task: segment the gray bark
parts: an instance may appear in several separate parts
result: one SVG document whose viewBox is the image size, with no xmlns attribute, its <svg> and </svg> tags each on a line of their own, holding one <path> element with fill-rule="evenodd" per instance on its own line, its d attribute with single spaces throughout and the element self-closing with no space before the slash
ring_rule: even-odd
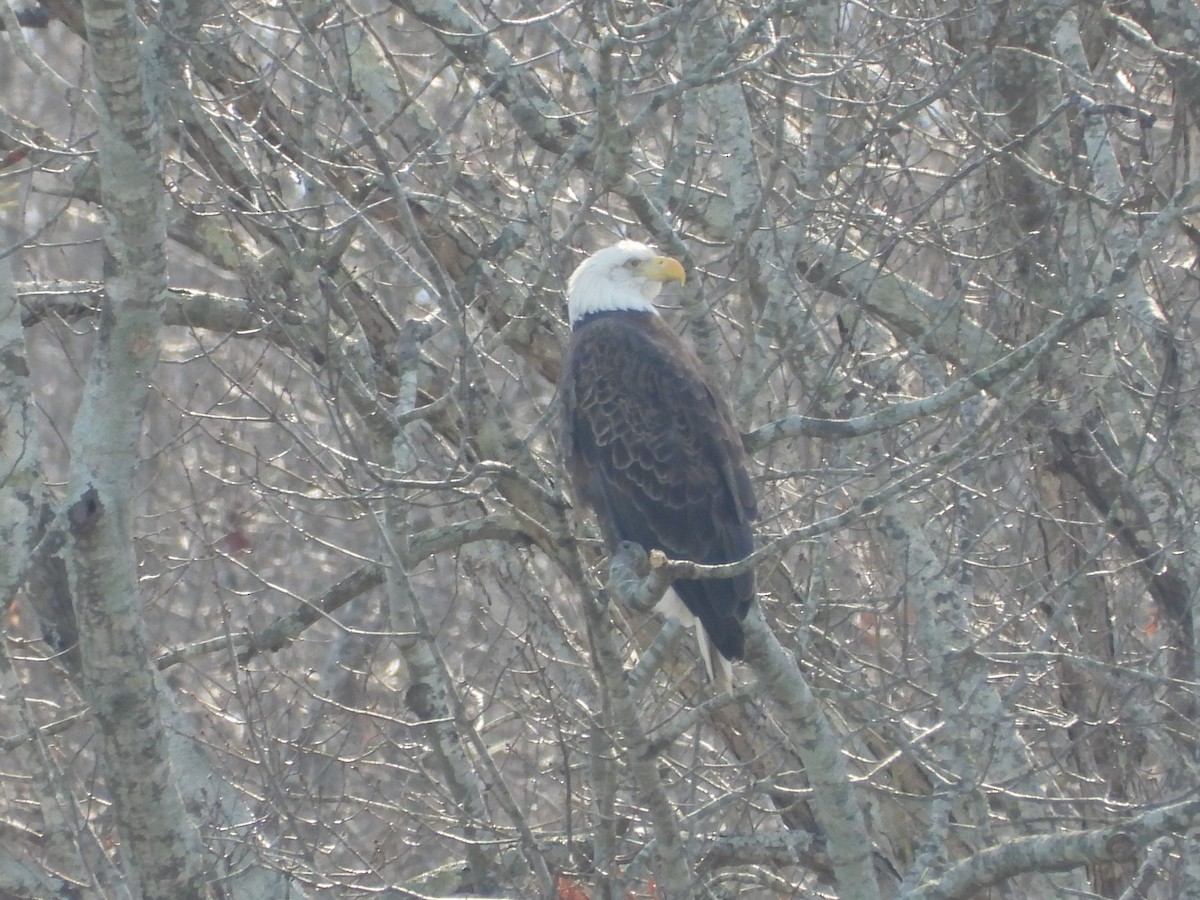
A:
<svg viewBox="0 0 1200 900">
<path fill-rule="evenodd" d="M 61 514 L 68 529 L 67 566 L 79 629 L 86 700 L 100 727 L 106 778 L 118 827 L 131 860 L 127 872 L 135 897 L 203 897 L 205 879 L 198 834 L 185 810 L 171 766 L 160 691 L 149 654 L 141 608 L 133 540 L 132 488 L 150 377 L 158 360 L 161 311 L 166 291 L 166 239 L 160 122 L 147 93 L 148 71 L 131 6 L 119 1 L 86 3 L 84 9 L 97 85 L 107 304 L 101 311 L 100 335 L 72 436 L 72 476 Z"/>
</svg>

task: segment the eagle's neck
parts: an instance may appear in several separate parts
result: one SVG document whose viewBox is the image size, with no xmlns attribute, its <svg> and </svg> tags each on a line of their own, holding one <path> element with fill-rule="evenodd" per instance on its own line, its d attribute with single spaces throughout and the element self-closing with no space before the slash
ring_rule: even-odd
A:
<svg viewBox="0 0 1200 900">
<path fill-rule="evenodd" d="M 625 316 L 636 318 L 648 317 L 660 318 L 656 309 L 644 310 L 610 309 L 590 312 L 572 321 L 572 331 L 577 332 L 586 326 L 596 321 L 612 317 Z"/>
<path fill-rule="evenodd" d="M 658 314 L 653 301 L 663 286 L 660 282 L 643 279 L 616 281 L 591 271 L 586 264 L 578 270 L 572 278 L 568 290 L 568 313 L 573 326 L 591 314 L 620 311 Z"/>
</svg>

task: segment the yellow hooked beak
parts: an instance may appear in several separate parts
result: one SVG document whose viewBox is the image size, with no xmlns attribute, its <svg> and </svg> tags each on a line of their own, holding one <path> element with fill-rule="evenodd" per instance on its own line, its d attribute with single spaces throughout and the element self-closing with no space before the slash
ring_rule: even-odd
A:
<svg viewBox="0 0 1200 900">
<path fill-rule="evenodd" d="M 676 281 L 682 284 L 686 283 L 685 272 L 681 263 L 674 258 L 665 256 L 656 256 L 649 260 L 643 268 L 644 275 L 653 280 L 661 282 Z"/>
</svg>

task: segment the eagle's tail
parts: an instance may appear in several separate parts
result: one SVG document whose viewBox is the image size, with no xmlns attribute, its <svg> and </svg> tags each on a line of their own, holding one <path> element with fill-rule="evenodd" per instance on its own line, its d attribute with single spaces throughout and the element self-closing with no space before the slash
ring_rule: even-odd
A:
<svg viewBox="0 0 1200 900">
<path fill-rule="evenodd" d="M 688 609 L 673 587 L 669 587 L 655 607 L 656 611 L 667 617 L 676 619 L 695 633 L 700 653 L 708 678 L 718 692 L 728 692 L 732 690 L 732 664 L 718 649 L 699 618 Z"/>
</svg>

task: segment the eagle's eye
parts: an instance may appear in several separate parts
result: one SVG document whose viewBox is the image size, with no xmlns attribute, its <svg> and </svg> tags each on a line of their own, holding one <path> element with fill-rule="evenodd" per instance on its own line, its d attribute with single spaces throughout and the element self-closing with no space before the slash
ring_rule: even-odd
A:
<svg viewBox="0 0 1200 900">
<path fill-rule="evenodd" d="M 635 258 L 629 260 L 625 265 L 630 269 L 635 271 L 641 266 L 642 260 Z"/>
</svg>

